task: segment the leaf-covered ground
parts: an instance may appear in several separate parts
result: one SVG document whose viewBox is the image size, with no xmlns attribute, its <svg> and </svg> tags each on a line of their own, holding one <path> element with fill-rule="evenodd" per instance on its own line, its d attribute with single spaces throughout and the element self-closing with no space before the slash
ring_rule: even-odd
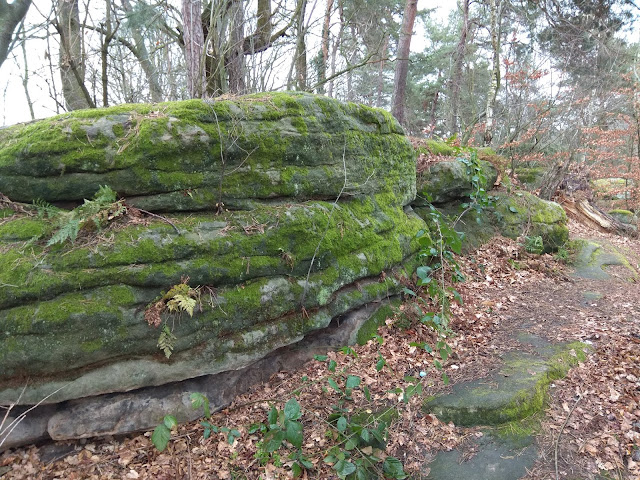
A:
<svg viewBox="0 0 640 480">
<path fill-rule="evenodd" d="M 398 458 L 411 478 L 424 478 L 429 472 L 429 462 L 438 451 L 464 447 L 468 438 L 482 435 L 480 429 L 459 428 L 420 411 L 420 395 L 408 395 L 419 381 L 424 396 L 448 390 L 454 383 L 485 376 L 498 361 L 500 354 L 517 347 L 511 333 L 517 325 L 530 324 L 533 332 L 553 340 L 581 340 L 592 344 L 594 351 L 585 362 L 571 370 L 567 378 L 552 385 L 549 405 L 538 438 L 542 457 L 526 479 L 582 478 L 589 479 L 606 472 L 610 478 L 640 478 L 640 303 L 640 286 L 614 277 L 606 283 L 570 278 L 569 269 L 550 256 L 526 256 L 516 242 L 498 238 L 462 261 L 467 281 L 456 286 L 464 299 L 464 306 L 454 305 L 452 327 L 456 334 L 450 341 L 453 351 L 444 366 L 451 383 L 445 386 L 438 370 L 433 367 L 433 355 L 413 343 L 436 341 L 432 332 L 418 322 L 419 315 L 409 302 L 379 330 L 379 338 L 344 352 L 329 352 L 326 359 L 310 361 L 297 371 L 277 373 L 268 384 L 256 386 L 225 410 L 213 414 L 208 423 L 220 428 L 205 439 L 203 426 L 198 422 L 179 426 L 165 452 L 158 452 L 150 442 L 151 432 L 125 438 L 27 448 L 6 452 L 0 458 L 0 475 L 7 479 L 46 478 L 202 479 L 206 478 L 269 479 L 292 478 L 295 467 L 288 457 L 295 450 L 284 445 L 273 454 L 265 453 L 264 434 L 254 425 L 266 422 L 271 408 L 283 410 L 286 402 L 295 397 L 301 406 L 303 431 L 302 451 L 311 467 L 302 472 L 302 478 L 336 479 L 336 458 L 324 461 L 331 447 L 340 441 L 344 425 L 329 421 L 336 412 L 352 421 L 354 415 L 398 416 L 389 428 L 386 450 L 366 445 L 349 451 L 353 459 L 371 455 L 379 459 L 369 471 L 382 479 L 385 456 Z M 573 236 L 601 238 L 629 249 L 640 258 L 638 241 L 599 234 L 572 223 Z M 349 396 L 343 393 L 348 375 L 362 379 Z M 584 291 L 599 291 L 605 295 L 598 300 L 584 301 Z M 228 434 L 234 428 L 240 436 Z"/>
</svg>

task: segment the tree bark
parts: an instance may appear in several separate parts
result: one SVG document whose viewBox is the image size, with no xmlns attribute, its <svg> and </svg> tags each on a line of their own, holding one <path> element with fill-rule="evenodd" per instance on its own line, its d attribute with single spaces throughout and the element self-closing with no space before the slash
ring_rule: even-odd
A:
<svg viewBox="0 0 640 480">
<path fill-rule="evenodd" d="M 462 72 L 467 46 L 468 33 L 470 28 L 469 11 L 470 0 L 463 0 L 458 4 L 462 9 L 462 23 L 459 40 L 457 46 L 454 56 L 454 61 L 449 84 L 449 88 L 451 97 L 450 106 L 449 130 L 452 135 L 461 132 L 459 118 L 459 112 L 460 94 L 462 79 Z"/>
<path fill-rule="evenodd" d="M 23 20 L 31 4 L 31 0 L 16 0 L 10 4 L 5 0 L 0 0 L 0 67 L 6 59 L 14 41 L 13 33 L 16 28 Z"/>
<path fill-rule="evenodd" d="M 133 29 L 132 35 L 135 47 L 128 42 L 124 44 L 134 55 L 138 60 L 149 84 L 149 89 L 152 102 L 161 102 L 163 99 L 163 92 L 160 83 L 158 72 L 155 66 L 151 60 L 143 37 L 139 29 Z M 122 0 L 122 4 L 126 12 L 130 12 L 133 10 L 129 0 Z"/>
<path fill-rule="evenodd" d="M 205 71 L 202 64 L 202 58 L 204 50 L 204 36 L 201 18 L 202 6 L 200 0 L 182 0 L 183 37 L 184 36 L 185 55 L 187 70 L 187 87 L 191 98 L 198 98 L 203 97 L 205 81 Z"/>
<path fill-rule="evenodd" d="M 226 67 L 229 79 L 229 92 L 233 94 L 242 94 L 246 92 L 244 53 L 243 47 L 244 39 L 244 19 L 243 4 L 242 0 L 233 0 L 231 4 L 230 19 L 230 28 L 231 34 L 229 51 L 226 55 Z"/>
<path fill-rule="evenodd" d="M 490 30 L 492 50 L 493 56 L 491 78 L 487 96 L 485 128 L 483 145 L 490 146 L 493 138 L 494 126 L 494 112 L 497 94 L 500 84 L 500 18 L 501 14 L 502 0 L 489 0 L 490 16 Z"/>
<path fill-rule="evenodd" d="M 417 0 L 407 0 L 405 7 L 399 42 L 394 82 L 394 89 L 392 107 L 392 113 L 397 120 L 404 125 L 405 119 L 406 82 L 407 80 L 411 39 L 413 34 L 413 27 L 417 11 Z"/>
<path fill-rule="evenodd" d="M 304 22 L 306 9 L 307 0 L 299 0 L 299 8 L 297 28 L 296 49 L 295 59 L 296 85 L 297 90 L 303 91 L 307 89 L 307 68 L 306 45 L 305 38 L 306 34 L 306 30 Z"/>
<path fill-rule="evenodd" d="M 329 43 L 330 25 L 331 15 L 334 3 L 334 0 L 327 0 L 323 23 L 321 38 L 321 52 L 320 63 L 318 69 L 318 82 L 319 86 L 316 93 L 325 94 L 325 85 L 327 68 L 329 60 Z"/>
<path fill-rule="evenodd" d="M 58 6 L 56 28 L 60 37 L 60 45 L 59 62 L 64 101 L 67 109 L 72 110 L 87 108 L 95 108 L 95 103 L 92 98 L 84 83 L 85 73 L 83 54 L 83 40 L 80 25 L 78 0 L 58 0 Z"/>
</svg>

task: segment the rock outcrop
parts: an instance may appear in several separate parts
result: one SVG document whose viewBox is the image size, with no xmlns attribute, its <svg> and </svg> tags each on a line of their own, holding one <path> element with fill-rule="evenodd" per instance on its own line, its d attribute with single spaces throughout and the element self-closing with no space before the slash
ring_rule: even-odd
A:
<svg viewBox="0 0 640 480">
<path fill-rule="evenodd" d="M 0 131 L 0 404 L 13 405 L 9 420 L 23 418 L 3 444 L 3 448 L 49 438 L 60 440 L 124 433 L 152 428 L 169 412 L 182 421 L 198 417 L 190 407 L 187 394 L 196 391 L 208 395 L 212 410 L 227 406 L 233 397 L 282 368 L 293 368 L 316 352 L 366 339 L 384 319 L 418 264 L 416 233 L 426 228 L 426 200 L 416 197 L 416 154 L 396 121 L 384 111 L 307 94 L 272 93 L 211 102 L 197 100 L 151 105 L 130 105 L 76 112 Z M 550 248 L 562 244 L 566 229 L 562 208 L 529 196 L 499 196 L 489 222 L 507 236 L 540 235 Z M 419 192 L 426 192 L 439 208 L 455 208 L 479 187 L 490 190 L 498 172 L 488 161 L 473 166 L 458 161 L 440 163 L 419 178 Z M 108 191 L 119 196 L 97 210 L 84 200 Z"/>
<path fill-rule="evenodd" d="M 0 191 L 13 201 L 47 203 L 70 208 L 93 196 L 103 184 L 116 191 L 130 211 L 93 232 L 81 231 L 77 242 L 45 246 L 60 224 L 44 215 L 4 210 L 0 231 L 0 404 L 57 404 L 39 407 L 50 420 L 38 423 L 37 409 L 24 421 L 23 430 L 28 431 L 29 418 L 40 435 L 58 439 L 119 433 L 152 427 L 165 414 L 180 409 L 181 395 L 162 395 L 149 389 L 194 379 L 239 372 L 288 345 L 296 344 L 347 317 L 358 317 L 358 328 L 401 289 L 402 278 L 410 274 L 416 260 L 416 233 L 425 223 L 404 208 L 415 197 L 415 155 L 396 121 L 386 112 L 309 95 L 276 93 L 217 102 L 191 101 L 153 105 L 132 105 L 78 112 L 0 131 Z M 145 311 L 174 286 L 186 281 L 193 288 L 201 286 L 192 318 L 186 312 L 162 313 L 161 320 L 175 337 L 170 359 L 158 349 L 159 329 L 145 322 Z M 209 384 L 198 385 L 212 397 L 212 409 L 228 403 L 234 381 L 220 382 L 224 395 Z M 90 410 L 93 425 L 61 430 L 60 411 L 68 419 Z M 127 408 L 99 408 L 95 402 L 101 396 Z M 149 411 L 134 421 L 129 413 L 147 405 Z M 132 206 L 166 217 L 142 216 Z M 34 441 L 28 432 L 20 441 Z"/>
</svg>

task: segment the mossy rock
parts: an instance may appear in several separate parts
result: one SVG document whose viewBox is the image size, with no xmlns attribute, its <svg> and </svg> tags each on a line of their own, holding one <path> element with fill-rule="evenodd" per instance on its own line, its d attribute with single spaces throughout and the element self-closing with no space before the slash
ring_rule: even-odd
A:
<svg viewBox="0 0 640 480">
<path fill-rule="evenodd" d="M 309 94 L 280 92 L 240 97 L 232 100 L 194 100 L 146 105 L 125 105 L 101 109 L 77 111 L 39 121 L 0 130 L 0 191 L 14 201 L 29 202 L 40 199 L 51 203 L 81 201 L 92 197 L 101 185 L 108 185 L 132 205 L 151 211 L 183 211 L 216 210 L 221 203 L 232 209 L 253 208 L 257 202 L 283 202 L 314 200 L 334 200 L 340 194 L 352 196 L 395 192 L 398 204 L 408 204 L 415 197 L 415 152 L 396 121 L 385 111 Z"/>
<path fill-rule="evenodd" d="M 637 281 L 639 273 L 632 265 L 626 256 L 614 246 L 609 244 L 597 243 L 589 240 L 577 239 L 572 242 L 572 249 L 576 252 L 574 264 L 575 269 L 574 276 L 596 280 L 607 280 L 612 277 L 607 272 L 608 267 L 613 266 L 623 267 L 627 270 L 624 278 L 628 281 L 633 282 Z"/>
<path fill-rule="evenodd" d="M 425 412 L 435 414 L 441 421 L 453 423 L 460 426 L 491 425 L 500 425 L 524 419 L 542 411 L 546 398 L 547 388 L 553 380 L 564 377 L 570 368 L 580 361 L 584 361 L 586 345 L 578 342 L 554 347 L 544 354 L 538 355 L 521 352 L 511 352 L 505 357 L 503 366 L 488 379 L 482 379 L 455 385 L 451 394 L 432 397 L 425 400 L 423 407 Z"/>
<path fill-rule="evenodd" d="M 20 229 L 39 233 L 38 222 L 46 223 L 47 219 L 17 218 L 2 225 L 8 231 L 0 255 L 0 356 L 0 403 L 15 402 L 25 376 L 33 379 L 23 397 L 23 403 L 38 401 L 57 386 L 72 381 L 52 401 L 165 383 L 244 366 L 278 347 L 298 341 L 308 333 L 326 327 L 331 320 L 355 308 L 400 293 L 402 276 L 410 275 L 416 263 L 416 233 L 425 225 L 418 217 L 408 216 L 389 194 L 369 198 L 353 199 L 336 204 L 319 202 L 276 207 L 259 207 L 250 212 L 234 212 L 218 218 L 205 215 L 175 215 L 171 221 L 180 229 L 180 235 L 164 222 L 154 221 L 147 225 L 132 224 L 105 232 L 103 239 L 76 246 L 67 245 L 46 248 L 37 242 L 26 247 Z M 210 287 L 193 316 L 169 314 L 165 317 L 177 338 L 174 353 L 168 362 L 157 348 L 158 330 L 147 325 L 143 317 L 147 305 L 187 275 L 192 286 L 203 285 Z M 124 365 L 128 374 L 122 375 Z"/>
<path fill-rule="evenodd" d="M 418 196 L 412 205 L 420 207 L 428 204 L 426 198 L 430 198 L 434 204 L 439 204 L 467 198 L 473 193 L 475 188 L 472 179 L 473 174 L 468 171 L 467 165 L 458 159 L 433 164 L 429 169 L 418 176 L 417 183 Z M 491 163 L 480 160 L 479 164 L 482 169 L 485 181 L 479 185 L 487 191 L 493 187 L 498 175 L 496 168 Z"/>
<path fill-rule="evenodd" d="M 530 188 L 536 188 L 540 186 L 543 177 L 547 169 L 543 167 L 516 167 L 515 172 L 519 181 L 525 185 Z"/>
<path fill-rule="evenodd" d="M 522 235 L 532 237 L 541 236 L 543 241 L 544 252 L 553 252 L 566 243 L 569 238 L 566 213 L 559 204 L 543 200 L 527 192 L 517 192 L 509 194 L 499 192 L 495 194 L 496 199 L 494 209 L 494 215 L 496 223 L 501 234 L 507 237 L 515 239 Z"/>
<path fill-rule="evenodd" d="M 608 212 L 614 218 L 624 224 L 631 225 L 637 224 L 637 216 L 632 212 L 628 210 L 620 209 L 615 209 Z"/>
</svg>

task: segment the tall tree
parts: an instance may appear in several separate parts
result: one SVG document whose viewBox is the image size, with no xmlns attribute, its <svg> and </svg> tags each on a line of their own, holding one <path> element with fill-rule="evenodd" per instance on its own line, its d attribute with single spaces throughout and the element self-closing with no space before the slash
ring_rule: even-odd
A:
<svg viewBox="0 0 640 480">
<path fill-rule="evenodd" d="M 417 12 L 417 0 L 407 0 L 404 11 L 397 56 L 394 81 L 394 88 L 392 104 L 392 115 L 403 125 L 405 118 L 405 107 L 406 89 L 411 39 L 413 34 L 413 28 Z"/>
<path fill-rule="evenodd" d="M 471 25 L 469 14 L 469 9 L 471 0 L 459 0 L 458 7 L 461 11 L 462 15 L 460 33 L 456 49 L 453 55 L 453 67 L 452 67 L 449 81 L 450 103 L 449 130 L 451 134 L 460 133 L 459 104 L 460 106 L 460 94 L 463 78 L 463 66 L 467 50 L 467 46 Z"/>
<path fill-rule="evenodd" d="M 503 0 L 488 0 L 490 23 L 489 27 L 492 58 L 491 78 L 488 90 L 486 107 L 485 112 L 485 126 L 483 144 L 488 147 L 492 141 L 494 132 L 495 122 L 494 112 L 495 108 L 497 93 L 500 86 L 500 60 L 501 38 L 501 21 L 503 5 Z"/>
<path fill-rule="evenodd" d="M 182 0 L 183 36 L 187 75 L 187 86 L 189 94 L 192 98 L 198 98 L 202 96 L 204 92 L 205 78 L 205 71 L 201 61 L 204 50 L 204 36 L 201 18 L 202 12 L 201 0 Z"/>
<path fill-rule="evenodd" d="M 13 34 L 16 28 L 23 20 L 31 4 L 31 0 L 16 0 L 9 4 L 6 0 L 0 0 L 0 67 L 4 62 L 15 40 Z"/>
<path fill-rule="evenodd" d="M 64 100 L 67 109 L 72 110 L 87 108 L 95 108 L 95 103 L 85 85 L 85 65 L 83 51 L 83 39 L 80 22 L 78 0 L 58 0 L 57 11 L 57 18 L 54 24 L 60 38 L 59 62 Z"/>
</svg>

